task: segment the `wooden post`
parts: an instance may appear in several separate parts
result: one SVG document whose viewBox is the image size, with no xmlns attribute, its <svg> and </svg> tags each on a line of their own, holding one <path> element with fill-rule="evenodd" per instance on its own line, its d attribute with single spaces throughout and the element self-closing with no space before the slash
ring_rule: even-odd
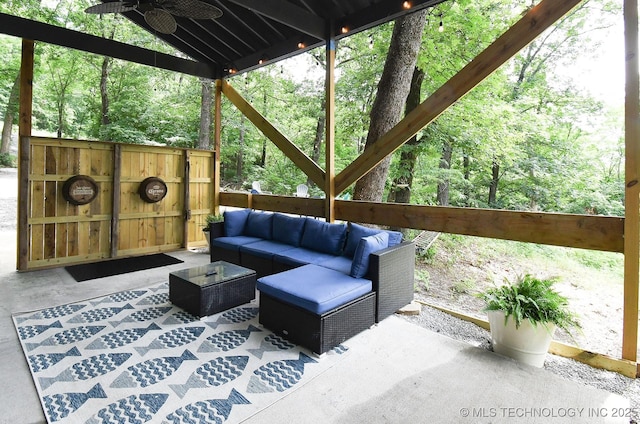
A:
<svg viewBox="0 0 640 424">
<path fill-rule="evenodd" d="M 625 194 L 624 263 L 624 302 L 623 325 L 622 358 L 631 361 L 637 361 L 638 335 L 638 322 L 640 254 L 640 126 L 639 95 L 640 90 L 638 56 L 638 0 L 624 0 L 626 79 L 625 122 L 625 177 L 626 181 Z"/>
<path fill-rule="evenodd" d="M 213 173 L 214 181 L 212 182 L 213 188 L 213 201 L 214 199 L 213 210 L 213 214 L 219 214 L 220 198 L 221 172 L 220 173 L 221 153 L 221 126 L 222 94 L 222 80 L 218 79 L 215 84 L 214 117 L 214 159 L 213 167 L 214 165 Z"/>
<path fill-rule="evenodd" d="M 326 45 L 326 61 L 325 102 L 326 106 L 325 111 L 326 116 L 325 135 L 325 160 L 326 164 L 325 175 L 325 217 L 328 223 L 335 221 L 335 212 L 334 208 L 335 200 L 335 119 L 335 81 L 334 74 L 335 66 L 336 44 L 334 39 L 330 39 Z"/>
<path fill-rule="evenodd" d="M 17 254 L 17 270 L 27 270 L 29 255 L 29 227 L 28 223 L 29 211 L 29 184 L 30 142 L 32 123 L 32 108 L 34 61 L 34 41 L 23 39 L 20 76 L 19 127 L 19 140 L 18 155 L 19 159 L 18 170 L 18 204 L 17 241 L 18 245 Z"/>
<path fill-rule="evenodd" d="M 190 151 L 186 150 L 185 149 L 183 159 L 184 157 L 184 176 L 183 180 L 184 188 L 183 197 L 184 195 L 184 201 L 183 205 L 184 209 L 183 217 L 184 221 L 182 243 L 182 248 L 187 248 L 189 241 L 189 224 L 191 219 L 190 196 Z"/>
<path fill-rule="evenodd" d="M 112 195 L 112 207 L 110 249 L 110 257 L 114 258 L 118 256 L 119 242 L 119 224 L 121 200 L 121 172 L 122 174 L 121 162 L 122 148 L 119 143 L 114 144 L 113 159 Z"/>
</svg>

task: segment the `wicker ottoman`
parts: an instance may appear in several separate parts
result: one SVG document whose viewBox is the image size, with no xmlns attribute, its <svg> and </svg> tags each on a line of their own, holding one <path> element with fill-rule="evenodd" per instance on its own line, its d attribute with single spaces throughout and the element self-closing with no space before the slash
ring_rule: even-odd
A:
<svg viewBox="0 0 640 424">
<path fill-rule="evenodd" d="M 171 302 L 195 316 L 201 317 L 218 313 L 223 311 L 249 302 L 255 298 L 256 274 L 253 270 L 223 261 L 217 261 L 206 265 L 182 270 L 170 273 L 169 278 L 169 298 Z"/>
<path fill-rule="evenodd" d="M 346 304 L 320 315 L 290 304 L 260 292 L 259 319 L 260 324 L 290 341 L 306 348 L 317 354 L 322 354 L 337 346 L 359 333 L 375 325 L 375 307 L 376 295 L 372 292 L 356 299 Z"/>
</svg>

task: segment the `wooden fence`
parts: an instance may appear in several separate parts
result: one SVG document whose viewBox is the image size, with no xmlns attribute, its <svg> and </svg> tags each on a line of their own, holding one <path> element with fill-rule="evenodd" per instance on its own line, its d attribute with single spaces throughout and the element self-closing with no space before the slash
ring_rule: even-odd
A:
<svg viewBox="0 0 640 424">
<path fill-rule="evenodd" d="M 213 211 L 214 189 L 214 152 L 207 151 L 110 143 L 24 137 L 21 142 L 21 166 L 23 170 L 20 184 L 26 186 L 19 197 L 19 215 L 26 216 L 26 228 L 21 228 L 19 238 L 19 269 L 33 269 L 120 257 L 175 250 L 184 247 L 204 245 L 206 241 L 201 230 L 205 224 L 207 215 Z M 74 205 L 62 194 L 65 181 L 76 175 L 86 175 L 95 181 L 98 187 L 96 198 L 88 204 Z M 141 184 L 147 177 L 159 177 L 166 185 L 166 197 L 155 203 L 145 202 L 138 192 Z"/>
</svg>

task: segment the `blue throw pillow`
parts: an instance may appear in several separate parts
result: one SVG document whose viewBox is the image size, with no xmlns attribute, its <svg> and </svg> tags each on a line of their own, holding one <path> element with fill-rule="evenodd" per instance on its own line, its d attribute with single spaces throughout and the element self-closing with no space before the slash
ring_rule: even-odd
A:
<svg viewBox="0 0 640 424">
<path fill-rule="evenodd" d="M 249 209 L 241 209 L 243 210 L 227 211 L 223 212 L 224 222 L 225 236 L 230 237 L 234 237 L 238 236 L 243 235 L 244 230 L 248 215 L 249 215 L 250 211 Z"/>
<path fill-rule="evenodd" d="M 302 238 L 300 244 L 303 247 L 309 249 L 334 255 L 340 255 L 342 251 L 346 235 L 346 225 L 329 223 L 310 218 L 306 218 Z"/>
<path fill-rule="evenodd" d="M 379 229 L 374 229 L 350 222 L 348 225 L 348 232 L 347 239 L 344 251 L 344 256 L 351 257 L 354 255 L 359 243 L 362 238 L 380 233 L 382 231 Z"/>
<path fill-rule="evenodd" d="M 389 234 L 389 238 L 388 247 L 391 247 L 401 243 L 403 239 L 403 235 L 401 232 L 393 231 L 385 230 Z"/>
<path fill-rule="evenodd" d="M 248 216 L 244 231 L 244 235 L 248 236 L 257 237 L 267 240 L 272 239 L 272 222 L 273 214 L 270 213 L 251 211 Z"/>
<path fill-rule="evenodd" d="M 301 218 L 284 215 L 285 214 L 275 213 L 273 217 L 273 240 L 297 247 L 299 248 L 305 222 L 305 218 Z"/>
<path fill-rule="evenodd" d="M 359 243 L 353 258 L 350 275 L 355 278 L 362 278 L 367 274 L 369 265 L 369 256 L 370 254 L 388 247 L 389 235 L 387 232 L 379 232 L 377 234 L 362 238 Z"/>
</svg>

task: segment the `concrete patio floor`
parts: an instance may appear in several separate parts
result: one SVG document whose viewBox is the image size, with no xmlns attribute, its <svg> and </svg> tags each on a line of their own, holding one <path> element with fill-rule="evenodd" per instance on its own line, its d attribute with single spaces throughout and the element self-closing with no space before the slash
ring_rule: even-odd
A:
<svg viewBox="0 0 640 424">
<path fill-rule="evenodd" d="M 344 359 L 312 381 L 245 421 L 251 423 L 542 423 L 628 423 L 628 399 L 563 379 L 547 371 L 519 364 L 503 357 L 432 332 L 396 317 L 390 317 L 378 325 L 349 340 L 350 350 Z M 0 272 L 2 288 L 0 300 L 0 376 L 3 384 L 0 389 L 0 423 L 15 424 L 45 423 L 44 415 L 11 319 L 12 313 L 31 311 L 167 281 L 169 272 L 208 263 L 208 254 L 183 251 L 169 253 L 185 261 L 181 264 L 77 283 L 63 268 L 21 273 L 15 271 L 15 232 L 1 232 L 0 237 Z"/>
</svg>

